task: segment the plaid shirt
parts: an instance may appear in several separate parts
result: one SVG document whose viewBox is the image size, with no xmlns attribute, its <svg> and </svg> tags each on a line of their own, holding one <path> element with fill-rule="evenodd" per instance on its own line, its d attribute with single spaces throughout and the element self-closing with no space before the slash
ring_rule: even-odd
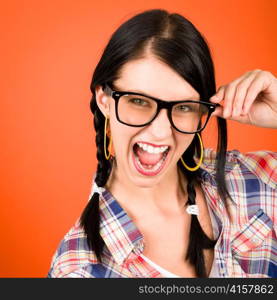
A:
<svg viewBox="0 0 277 300">
<path fill-rule="evenodd" d="M 214 251 L 215 264 L 220 277 L 277 277 L 277 153 L 263 151 L 252 153 L 243 154 L 235 150 L 227 152 L 226 173 L 227 186 L 232 199 L 228 201 L 231 217 L 227 215 L 226 207 L 218 196 L 215 178 L 215 153 L 206 148 L 203 162 L 201 169 L 202 187 L 204 191 L 212 222 L 213 228 L 217 241 Z M 108 190 L 104 189 L 100 198 L 100 233 L 105 243 L 103 261 L 99 263 L 94 252 L 88 249 L 86 241 L 86 235 L 80 226 L 78 220 L 61 242 L 52 259 L 51 268 L 48 273 L 47 277 L 71 277 L 92 278 L 125 277 L 129 278 L 138 277 L 163 277 L 160 273 L 145 261 L 140 255 L 143 250 L 143 237 L 131 219 Z"/>
</svg>

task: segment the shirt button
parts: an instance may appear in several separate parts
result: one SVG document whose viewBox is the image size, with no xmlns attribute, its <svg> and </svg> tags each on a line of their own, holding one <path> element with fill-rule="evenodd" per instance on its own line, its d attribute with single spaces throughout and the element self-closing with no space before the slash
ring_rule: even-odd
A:
<svg viewBox="0 0 277 300">
<path fill-rule="evenodd" d="M 254 243 L 258 243 L 259 241 L 259 239 L 255 237 L 254 237 L 250 240 Z"/>
</svg>

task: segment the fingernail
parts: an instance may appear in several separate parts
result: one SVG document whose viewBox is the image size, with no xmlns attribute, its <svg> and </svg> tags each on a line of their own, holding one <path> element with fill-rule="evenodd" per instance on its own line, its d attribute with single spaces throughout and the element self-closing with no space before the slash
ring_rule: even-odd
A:
<svg viewBox="0 0 277 300">
<path fill-rule="evenodd" d="M 215 102 L 217 102 L 219 100 L 217 95 L 213 95 L 210 99 Z"/>
<path fill-rule="evenodd" d="M 223 117 L 226 118 L 228 117 L 229 111 L 225 110 L 223 113 Z"/>
</svg>

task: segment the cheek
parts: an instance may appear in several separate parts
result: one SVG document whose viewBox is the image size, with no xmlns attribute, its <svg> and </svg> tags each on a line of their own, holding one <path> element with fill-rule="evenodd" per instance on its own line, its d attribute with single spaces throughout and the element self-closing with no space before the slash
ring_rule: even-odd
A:
<svg viewBox="0 0 277 300">
<path fill-rule="evenodd" d="M 179 133 L 177 137 L 177 149 L 179 157 L 183 152 L 185 152 L 187 148 L 188 148 L 192 141 L 194 137 L 194 135 L 187 134 L 183 134 Z"/>
<path fill-rule="evenodd" d="M 120 154 L 125 153 L 129 151 L 129 148 L 132 142 L 132 138 L 136 135 L 138 129 L 130 127 L 120 123 L 116 120 L 111 120 L 111 136 L 112 134 L 114 148 L 117 155 Z"/>
</svg>

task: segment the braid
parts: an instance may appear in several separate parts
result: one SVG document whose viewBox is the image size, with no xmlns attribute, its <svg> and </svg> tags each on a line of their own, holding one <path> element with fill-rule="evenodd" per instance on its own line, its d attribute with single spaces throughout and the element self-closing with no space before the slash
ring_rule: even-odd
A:
<svg viewBox="0 0 277 300">
<path fill-rule="evenodd" d="M 200 224 L 196 215 L 192 214 L 191 217 L 191 225 L 189 239 L 189 244 L 186 256 L 185 258 L 188 259 L 191 264 L 195 266 L 196 272 L 197 277 L 208 277 L 205 265 L 203 249 L 213 249 L 215 245 L 216 241 L 209 238 L 202 229 Z M 188 181 L 187 188 L 188 198 L 187 205 L 194 205 L 196 196 L 195 186 L 200 183 L 200 176 L 199 171 L 193 172 L 189 171 L 183 167 L 179 160 L 178 164 L 181 171 L 185 174 Z M 186 161 L 191 165 L 195 164 L 193 158 L 194 148 L 195 143 L 191 143 L 191 144 L 186 151 Z"/>
<path fill-rule="evenodd" d="M 191 264 L 195 265 L 197 277 L 207 277 L 207 275 L 204 258 L 203 249 L 210 249 L 214 248 L 215 241 L 210 239 L 205 233 L 202 229 L 196 215 L 191 215 L 192 221 L 191 219 L 191 224 L 189 240 L 189 245 L 186 257 L 190 262 Z M 188 193 L 188 204 L 191 205 L 195 204 L 196 193 L 195 190 L 195 185 L 197 181 L 197 177 L 191 172 L 191 178 L 187 177 L 188 179 L 187 191 Z"/>
<path fill-rule="evenodd" d="M 87 205 L 82 213 L 80 220 L 80 224 L 84 229 L 87 236 L 87 241 L 88 247 L 92 249 L 95 253 L 99 261 L 102 262 L 101 256 L 103 251 L 104 246 L 104 242 L 100 234 L 100 224 L 99 201 L 99 193 L 94 193 L 91 197 Z M 96 175 L 95 180 L 96 184 L 100 187 L 104 187 L 109 177 L 112 167 L 112 161 L 106 160 L 103 147 L 104 143 L 104 117 L 101 112 L 97 107 L 95 103 L 94 99 L 92 99 L 90 104 L 91 110 L 94 115 L 94 125 L 96 133 L 97 157 L 98 162 Z M 109 139 L 107 135 L 107 141 L 109 145 Z"/>
</svg>

